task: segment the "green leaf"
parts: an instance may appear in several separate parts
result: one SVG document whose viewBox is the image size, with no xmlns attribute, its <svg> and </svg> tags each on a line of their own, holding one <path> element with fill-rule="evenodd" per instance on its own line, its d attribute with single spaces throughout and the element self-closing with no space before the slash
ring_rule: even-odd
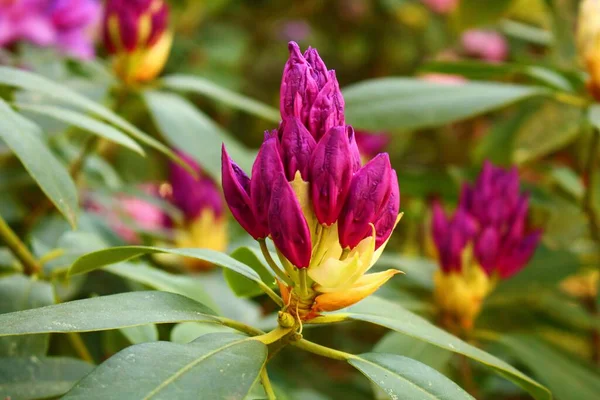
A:
<svg viewBox="0 0 600 400">
<path fill-rule="evenodd" d="M 440 371 L 444 370 L 448 365 L 453 356 L 453 353 L 442 349 L 427 342 L 422 341 L 409 336 L 403 335 L 396 332 L 389 332 L 378 342 L 373 351 L 377 353 L 385 353 L 401 355 L 418 361 Z"/>
<path fill-rule="evenodd" d="M 542 104 L 537 111 L 531 114 L 528 119 L 521 124 L 515 134 L 514 144 L 513 161 L 518 164 L 522 164 L 540 158 L 564 147 L 577 138 L 583 121 L 583 112 L 581 108 L 574 106 L 567 105 L 553 101 Z"/>
<path fill-rule="evenodd" d="M 210 315 L 214 313 L 205 306 L 186 297 L 171 293 L 154 291 L 144 291 L 140 292 L 131 292 L 74 301 L 29 310 L 14 312 L 0 315 L 0 336 L 47 333 L 85 332 L 124 328 L 152 323 L 166 323 L 190 321 L 217 321 Z"/>
<path fill-rule="evenodd" d="M 470 395 L 449 379 L 434 369 L 410 358 L 391 354 L 373 353 L 366 353 L 351 358 L 347 361 L 366 376 L 375 384 L 381 388 L 392 399 L 420 400 L 429 399 L 441 399 L 445 400 L 460 399 L 473 399 Z"/>
<path fill-rule="evenodd" d="M 80 360 L 60 357 L 32 357 L 23 358 L 0 358 L 0 398 L 4 399 L 27 400 L 52 398 L 60 396 L 72 388 L 74 384 L 93 370 L 93 366 Z"/>
<path fill-rule="evenodd" d="M 148 342 L 158 341 L 159 335 L 156 325 L 152 324 L 147 325 L 133 326 L 134 327 L 122 328 L 120 329 L 121 333 L 125 336 L 130 343 L 134 344 L 138 344 Z"/>
<path fill-rule="evenodd" d="M 275 280 L 273 276 L 265 266 L 266 261 L 258 249 L 249 247 L 240 247 L 231 253 L 231 257 L 239 261 L 248 266 L 258 273 L 264 283 L 275 288 Z M 228 269 L 224 270 L 224 276 L 229 286 L 238 297 L 256 297 L 264 293 L 260 287 L 254 282 L 239 274 Z"/>
<path fill-rule="evenodd" d="M 49 305 L 54 303 L 54 295 L 52 287 L 49 283 L 30 278 L 19 274 L 0 278 L 0 314 L 4 314 Z M 32 355 L 40 356 L 47 353 L 49 342 L 49 335 L 30 335 L 32 336 L 6 337 L 0 338 L 0 357 L 22 357 Z"/>
<path fill-rule="evenodd" d="M 456 20 L 461 30 L 476 27 L 493 23 L 503 17 L 509 10 L 514 1 L 512 0 L 490 0 L 486 2 L 485 7 L 482 7 L 479 0 L 461 0 L 455 14 Z"/>
<path fill-rule="evenodd" d="M 68 393 L 63 397 L 64 400 L 125 399 L 196 399 L 204 397 L 214 399 L 244 399 L 256 381 L 266 361 L 267 347 L 263 343 L 240 335 L 219 333 L 206 335 L 189 344 L 181 344 L 166 342 L 158 342 L 142 344 L 130 347 L 112 357 L 83 379 Z"/>
<path fill-rule="evenodd" d="M 208 97 L 239 110 L 245 111 L 251 114 L 271 122 L 279 123 L 281 118 L 278 110 L 272 107 L 253 99 L 232 91 L 216 84 L 206 79 L 197 76 L 179 75 L 166 76 L 162 81 L 164 86 L 176 90 L 187 91 L 197 93 Z"/>
<path fill-rule="evenodd" d="M 596 400 L 600 391 L 600 376 L 595 372 L 574 360 L 572 356 L 564 354 L 545 343 L 542 339 L 521 335 L 498 336 L 497 341 L 508 349 L 510 353 L 530 369 L 541 381 L 545 383 L 556 397 L 560 399 L 579 400 Z"/>
<path fill-rule="evenodd" d="M 7 103 L 0 99 L 0 137 L 14 152 L 25 168 L 56 207 L 62 213 L 72 226 L 76 226 L 78 206 L 77 191 L 74 183 L 65 166 L 61 163 L 41 140 L 38 127 L 14 111 Z"/>
<path fill-rule="evenodd" d="M 225 144 L 230 155 L 244 170 L 250 171 L 254 158 L 252 154 L 233 138 L 226 133 L 211 120 L 186 99 L 176 94 L 153 91 L 144 92 L 144 98 L 152 116 L 158 128 L 168 142 L 176 148 L 183 150 L 197 161 L 213 178 L 220 180 L 221 166 L 221 155 L 220 151 L 221 145 Z"/>
<path fill-rule="evenodd" d="M 203 335 L 211 333 L 232 333 L 236 332 L 234 329 L 224 326 L 212 323 L 189 322 L 185 322 L 176 325 L 171 331 L 170 340 L 175 343 L 181 343 L 183 344 L 191 342 Z"/>
<path fill-rule="evenodd" d="M 63 108 L 54 106 L 42 105 L 31 105 L 18 103 L 17 107 L 21 109 L 57 119 L 104 138 L 121 145 L 143 156 L 145 153 L 141 146 L 135 141 L 117 129 L 101 121 L 80 113 Z"/>
<path fill-rule="evenodd" d="M 410 130 L 434 127 L 458 121 L 491 111 L 528 98 L 545 94 L 548 90 L 538 87 L 491 83 L 469 82 L 454 84 L 442 84 L 407 78 L 381 78 L 361 82 L 347 87 L 344 92 L 348 122 L 357 128 L 367 130 Z"/>
<path fill-rule="evenodd" d="M 211 298 L 206 292 L 201 284 L 199 279 L 189 276 L 181 275 L 175 275 L 150 266 L 145 264 L 121 263 L 117 265 L 106 266 L 105 270 L 113 274 L 145 285 L 153 289 L 179 294 L 190 298 L 200 303 L 205 304 L 217 312 L 218 309 Z"/>
<path fill-rule="evenodd" d="M 187 257 L 195 258 L 212 263 L 221 267 L 230 269 L 257 283 L 263 284 L 261 278 L 254 270 L 225 254 L 213 250 L 193 248 L 187 249 L 181 248 L 177 249 L 146 246 L 120 246 L 89 253 L 79 258 L 71 267 L 69 271 L 69 275 L 73 275 L 88 272 L 100 268 L 104 266 L 130 260 L 148 254 L 167 253 Z"/>
<path fill-rule="evenodd" d="M 186 168 L 190 168 L 173 151 L 155 139 L 140 130 L 132 124 L 107 108 L 70 89 L 64 85 L 58 84 L 46 78 L 31 72 L 15 68 L 0 66 L 0 84 L 28 90 L 55 98 L 62 102 L 66 103 L 87 111 L 98 117 L 102 118 L 123 130 L 139 141 L 161 152 Z"/>
<path fill-rule="evenodd" d="M 363 321 L 383 326 L 404 334 L 432 344 L 455 353 L 462 354 L 489 367 L 499 374 L 512 381 L 526 390 L 536 399 L 551 399 L 550 393 L 546 388 L 505 362 L 492 355 L 472 346 L 432 324 L 426 320 L 408 311 L 396 303 L 372 296 L 371 296 L 356 305 L 349 308 L 344 312 L 338 313 L 349 319 Z"/>
</svg>

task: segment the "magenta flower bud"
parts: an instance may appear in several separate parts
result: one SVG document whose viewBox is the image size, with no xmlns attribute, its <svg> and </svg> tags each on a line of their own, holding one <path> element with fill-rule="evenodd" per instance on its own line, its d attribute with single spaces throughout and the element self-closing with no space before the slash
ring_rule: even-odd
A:
<svg viewBox="0 0 600 400">
<path fill-rule="evenodd" d="M 475 236 L 477 229 L 477 225 L 475 220 L 467 213 L 460 208 L 451 219 L 447 218 L 439 202 L 435 201 L 433 205 L 433 210 L 432 227 L 434 243 L 438 251 L 438 256 L 442 270 L 447 273 L 453 271 L 461 272 L 462 268 L 462 254 L 468 243 Z"/>
<path fill-rule="evenodd" d="M 310 165 L 311 198 L 317 219 L 321 224 L 330 225 L 337 220 L 348 193 L 353 172 L 350 147 L 345 127 L 338 126 L 329 130 L 318 143 L 312 157 Z"/>
<path fill-rule="evenodd" d="M 224 195 L 229 208 L 233 216 L 244 229 L 257 240 L 268 236 L 268 230 L 258 224 L 251 207 L 250 194 L 250 179 L 238 165 L 233 162 L 227 153 L 224 144 L 222 147 L 222 183 Z"/>
<path fill-rule="evenodd" d="M 281 172 L 283 174 L 283 167 L 278 148 L 278 138 L 271 133 L 266 133 L 265 140 L 261 146 L 258 153 L 252 169 L 252 177 L 250 187 L 252 209 L 256 218 L 257 223 L 261 226 L 261 231 L 269 232 L 268 223 L 268 211 L 274 182 Z"/>
<path fill-rule="evenodd" d="M 361 155 L 369 159 L 373 158 L 384 150 L 386 146 L 390 143 L 391 139 L 390 135 L 386 133 L 370 133 L 362 131 L 356 131 L 355 136 L 356 142 Z"/>
<path fill-rule="evenodd" d="M 317 144 L 311 134 L 304 126 L 298 118 L 290 117 L 283 121 L 281 130 L 282 130 L 280 141 L 280 152 L 286 176 L 289 181 L 293 181 L 296 171 L 300 171 L 302 178 L 308 182 L 308 168 L 312 154 Z"/>
<path fill-rule="evenodd" d="M 354 130 L 351 126 L 347 126 L 348 136 L 349 141 L 350 145 L 351 159 L 352 160 L 353 172 L 358 171 L 361 167 L 362 163 L 361 156 L 357 142 L 356 138 L 356 134 Z"/>
<path fill-rule="evenodd" d="M 211 178 L 204 174 L 199 165 L 189 156 L 178 150 L 179 156 L 199 174 L 199 180 L 193 176 L 185 169 L 177 163 L 171 162 L 169 166 L 170 170 L 169 180 L 172 188 L 172 201 L 184 214 L 187 220 L 191 220 L 199 216 L 202 211 L 207 208 L 211 209 L 217 217 L 221 216 L 223 212 L 223 201 L 219 189 L 215 183 Z"/>
<path fill-rule="evenodd" d="M 318 141 L 328 130 L 335 126 L 345 125 L 344 116 L 344 101 L 334 71 L 329 71 L 329 79 L 320 91 L 311 107 L 308 121 L 310 131 Z"/>
<path fill-rule="evenodd" d="M 165 31 L 168 25 L 168 16 L 169 12 L 168 5 L 161 0 L 108 0 L 105 7 L 105 13 L 103 27 L 104 43 L 109 53 L 113 54 L 123 51 L 132 52 L 139 48 L 146 48 L 155 44 Z"/>
<path fill-rule="evenodd" d="M 499 241 L 500 239 L 496 230 L 491 227 L 486 227 L 476 240 L 474 249 L 475 255 L 480 264 L 487 274 L 490 275 L 496 266 L 496 260 L 498 256 L 499 246 Z"/>
<path fill-rule="evenodd" d="M 286 179 L 284 173 L 279 173 L 274 182 L 268 213 L 268 222 L 273 241 L 277 248 L 292 264 L 298 268 L 307 268 L 310 262 L 312 250 L 312 246 L 309 228 L 297 198 L 290 184 Z"/>
<path fill-rule="evenodd" d="M 340 243 L 343 248 L 354 248 L 363 239 L 368 236 L 371 230 L 370 224 L 374 223 L 382 206 L 387 202 L 390 195 L 390 183 L 392 176 L 389 157 L 386 153 L 382 153 L 373 159 L 358 171 L 353 177 L 349 189 L 349 193 L 338 219 L 338 231 Z"/>
<path fill-rule="evenodd" d="M 325 64 L 319 55 L 317 50 L 311 47 L 308 47 L 303 56 L 312 68 L 311 72 L 314 79 L 316 81 L 319 88 L 323 88 L 328 80 L 329 74 L 327 68 Z"/>
<path fill-rule="evenodd" d="M 396 224 L 396 220 L 398 216 L 400 208 L 400 191 L 396 172 L 392 169 L 391 173 L 390 184 L 390 192 L 388 200 L 383 206 L 375 222 L 376 240 L 376 249 L 380 247 L 384 243 L 385 243 L 390 236 Z"/>
<path fill-rule="evenodd" d="M 541 238 L 542 232 L 540 229 L 525 236 L 519 241 L 514 243 L 514 247 L 503 249 L 505 252 L 502 257 L 498 262 L 497 270 L 500 278 L 505 279 L 509 278 L 520 271 L 529 261 L 533 256 Z"/>
<path fill-rule="evenodd" d="M 305 125 L 307 125 L 310 109 L 319 92 L 319 88 L 317 82 L 313 76 L 313 72 L 312 68 L 300 51 L 298 45 L 294 42 L 290 42 L 288 46 L 290 52 L 290 56 L 284 68 L 282 81 L 280 89 L 280 110 L 282 119 L 294 116 L 300 118 Z"/>
</svg>

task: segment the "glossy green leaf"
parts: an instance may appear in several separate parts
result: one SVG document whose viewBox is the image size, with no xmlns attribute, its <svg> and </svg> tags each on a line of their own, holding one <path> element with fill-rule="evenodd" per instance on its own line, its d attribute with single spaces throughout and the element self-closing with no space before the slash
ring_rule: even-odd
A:
<svg viewBox="0 0 600 400">
<path fill-rule="evenodd" d="M 212 323 L 190 322 L 185 322 L 176 325 L 171 331 L 170 340 L 175 343 L 189 343 L 195 340 L 200 336 L 211 333 L 235 333 L 235 330 L 226 326 Z"/>
<path fill-rule="evenodd" d="M 266 262 L 260 251 L 256 248 L 244 247 L 240 247 L 231 253 L 231 257 L 239 261 L 248 266 L 258 273 L 265 284 L 275 287 L 275 280 L 273 276 L 265 266 Z M 253 297 L 261 295 L 264 293 L 258 285 L 253 281 L 227 268 L 224 272 L 225 278 L 229 286 L 238 297 Z"/>
<path fill-rule="evenodd" d="M 142 325 L 124 328 L 121 328 L 120 331 L 132 344 L 138 344 L 148 342 L 158 341 L 159 335 L 156 325 L 152 324 Z"/>
<path fill-rule="evenodd" d="M 120 263 L 117 265 L 106 266 L 105 270 L 113 274 L 145 285 L 153 289 L 179 294 L 190 298 L 208 306 L 213 310 L 218 311 L 218 309 L 211 298 L 206 292 L 200 282 L 200 278 L 182 275 L 176 275 L 150 266 L 146 264 Z"/>
<path fill-rule="evenodd" d="M 462 354 L 489 367 L 499 374 L 512 381 L 526 390 L 535 398 L 539 400 L 552 398 L 549 392 L 546 388 L 505 362 L 467 343 L 437 327 L 421 317 L 409 312 L 398 304 L 375 296 L 371 296 L 359 303 L 339 313 L 347 319 L 363 321 L 383 326 L 401 333 L 427 342 L 452 352 Z"/>
<path fill-rule="evenodd" d="M 515 134 L 514 144 L 513 161 L 518 164 L 522 164 L 540 158 L 564 147 L 576 139 L 579 134 L 583 121 L 583 110 L 579 107 L 567 105 L 556 102 L 546 102 L 535 112 L 530 115 L 529 118 L 522 123 Z"/>
<path fill-rule="evenodd" d="M 7 103 L 0 99 L 0 137 L 14 152 L 25 168 L 56 207 L 65 217 L 73 227 L 76 225 L 78 208 L 77 190 L 73 181 L 66 168 L 48 148 L 40 138 L 38 127 L 14 111 Z"/>
<path fill-rule="evenodd" d="M 28 310 L 9 313 L 0 315 L 0 336 L 46 333 L 54 332 L 59 333 L 96 331 L 123 328 L 154 323 L 166 323 L 190 321 L 215 321 L 212 310 L 195 301 L 183 296 L 171 293 L 154 291 L 143 291 L 141 292 L 130 292 L 79 300 Z"/>
<path fill-rule="evenodd" d="M 54 82 L 46 78 L 31 72 L 10 67 L 0 66 L 0 85 L 12 86 L 46 95 L 68 104 L 87 111 L 113 124 L 129 134 L 134 138 L 143 143 L 161 152 L 187 168 L 188 166 L 170 149 L 155 139 L 143 132 L 135 126 L 104 106 L 95 102 L 63 85 Z"/>
<path fill-rule="evenodd" d="M 10 313 L 49 305 L 54 303 L 54 295 L 52 287 L 49 283 L 30 278 L 19 274 L 16 274 L 0 278 L 0 314 Z M 49 335 L 25 335 L 27 336 L 0 337 L 0 357 L 23 357 L 33 355 L 40 356 L 45 355 L 48 349 L 49 341 Z"/>
<path fill-rule="evenodd" d="M 429 343 L 415 338 L 394 332 L 388 332 L 377 344 L 372 350 L 377 353 L 384 353 L 401 355 L 418 361 L 431 367 L 439 371 L 446 369 L 450 361 L 453 357 L 453 353 L 440 348 Z"/>
<path fill-rule="evenodd" d="M 162 79 L 164 86 L 171 89 L 197 93 L 206 96 L 231 107 L 244 111 L 268 121 L 278 123 L 281 118 L 278 110 L 272 107 L 218 85 L 204 78 L 198 76 L 180 75 L 171 75 Z"/>
<path fill-rule="evenodd" d="M 117 129 L 99 120 L 90 117 L 84 114 L 59 107 L 46 105 L 39 105 L 17 104 L 19 109 L 47 116 L 67 123 L 121 145 L 141 155 L 145 154 L 141 146 L 135 141 L 128 136 Z"/>
<path fill-rule="evenodd" d="M 204 114 L 186 99 L 176 94 L 153 91 L 144 92 L 144 98 L 152 116 L 158 128 L 168 142 L 176 148 L 182 149 L 193 158 L 216 180 L 220 180 L 221 166 L 221 144 L 225 144 L 230 155 L 243 169 L 249 172 L 254 158 L 248 150 L 226 133 Z"/>
<path fill-rule="evenodd" d="M 120 352 L 106 361 L 76 385 L 63 399 L 68 400 L 83 399 L 87 400 L 124 399 L 176 399 L 180 400 L 204 398 L 219 399 L 244 399 L 257 379 L 266 360 L 267 347 L 261 342 L 235 334 L 219 334 L 206 335 L 189 344 L 181 344 L 166 342 L 158 342 L 142 344 L 130 347 Z"/>
<path fill-rule="evenodd" d="M 449 379 L 434 369 L 410 358 L 391 354 L 375 353 L 366 353 L 351 358 L 347 361 L 360 371 L 379 387 L 392 399 L 420 400 L 431 399 L 449 400 L 456 399 L 473 399 L 470 395 Z"/>
<path fill-rule="evenodd" d="M 93 370 L 93 365 L 87 363 L 80 360 L 61 357 L 37 357 L 33 356 L 25 358 L 0 358 L 0 398 L 5 399 L 23 400 L 44 399 L 60 396 L 72 388 L 74 384 Z"/>
<path fill-rule="evenodd" d="M 600 392 L 600 375 L 596 372 L 573 359 L 572 355 L 564 354 L 537 338 L 521 335 L 498 336 L 498 342 L 507 348 L 516 358 L 530 369 L 540 381 L 546 384 L 555 396 L 560 399 L 579 400 L 596 400 Z"/>
<path fill-rule="evenodd" d="M 104 266 L 130 260 L 148 254 L 164 253 L 200 259 L 222 267 L 230 269 L 256 282 L 263 283 L 260 277 L 254 270 L 225 254 L 213 250 L 193 248 L 188 249 L 180 248 L 176 249 L 170 248 L 163 248 L 147 246 L 120 246 L 97 251 L 85 255 L 79 258 L 70 268 L 69 273 L 71 275 L 88 272 L 92 270 L 100 268 Z"/>
<path fill-rule="evenodd" d="M 538 87 L 491 83 L 469 82 L 454 84 L 443 84 L 408 78 L 381 78 L 362 82 L 346 87 L 344 91 L 347 121 L 357 128 L 367 130 L 407 130 L 434 127 L 458 121 L 494 110 L 522 100 L 547 93 L 546 89 Z"/>
</svg>

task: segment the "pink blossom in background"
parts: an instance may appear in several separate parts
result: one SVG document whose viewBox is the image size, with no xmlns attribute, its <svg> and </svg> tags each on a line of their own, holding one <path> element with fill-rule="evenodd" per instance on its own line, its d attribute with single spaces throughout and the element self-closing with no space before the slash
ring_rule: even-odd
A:
<svg viewBox="0 0 600 400">
<path fill-rule="evenodd" d="M 467 79 L 464 77 L 459 75 L 436 73 L 428 73 L 420 76 L 419 78 L 422 80 L 434 83 L 450 85 L 458 85 L 467 82 Z"/>
<path fill-rule="evenodd" d="M 21 41 L 28 42 L 44 47 L 54 47 L 69 55 L 82 59 L 91 59 L 94 55 L 94 48 L 92 31 L 99 20 L 101 8 L 98 0 L 0 0 L 0 47 L 5 47 Z"/>
<path fill-rule="evenodd" d="M 374 158 L 378 154 L 384 151 L 384 150 L 391 141 L 390 135 L 386 132 L 372 133 L 357 130 L 355 133 L 355 138 L 360 154 L 365 157 L 369 159 Z"/>
<path fill-rule="evenodd" d="M 509 51 L 506 39 L 500 34 L 494 31 L 476 30 L 469 30 L 462 35 L 462 46 L 466 54 L 472 57 L 479 58 L 486 61 L 493 62 L 499 62 L 504 61 L 507 59 Z"/>
<path fill-rule="evenodd" d="M 446 14 L 452 12 L 457 6 L 460 0 L 422 0 L 423 3 L 432 11 L 439 14 Z"/>
<path fill-rule="evenodd" d="M 279 33 L 280 40 L 289 41 L 291 40 L 296 41 L 302 41 L 306 40 L 311 33 L 311 28 L 308 22 L 304 20 L 299 19 L 297 20 L 289 20 L 282 23 Z"/>
</svg>

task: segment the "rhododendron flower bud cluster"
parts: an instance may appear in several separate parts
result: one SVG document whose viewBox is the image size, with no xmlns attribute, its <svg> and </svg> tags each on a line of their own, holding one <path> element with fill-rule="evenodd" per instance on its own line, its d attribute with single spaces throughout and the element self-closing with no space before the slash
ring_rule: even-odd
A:
<svg viewBox="0 0 600 400">
<path fill-rule="evenodd" d="M 298 317 L 309 320 L 320 312 L 339 309 L 354 303 L 371 294 L 398 271 L 393 270 L 364 275 L 379 257 L 399 219 L 400 195 L 397 177 L 387 154 L 379 154 L 362 166 L 354 130 L 345 124 L 343 99 L 334 71 L 328 70 L 316 50 L 310 48 L 303 54 L 294 42 L 289 44 L 290 56 L 284 68 L 281 90 L 281 123 L 278 129 L 267 132 L 252 169 L 251 179 L 230 157 L 224 147 L 222 157 L 222 175 L 225 197 L 234 217 L 256 240 L 263 241 L 269 236 L 275 245 L 286 274 L 279 282 L 285 301 L 298 309 Z"/>
<path fill-rule="evenodd" d="M 494 280 L 510 278 L 524 267 L 533 255 L 541 237 L 541 230 L 528 231 L 525 227 L 529 205 L 528 196 L 520 193 L 518 171 L 514 168 L 507 171 L 486 162 L 475 184 L 463 186 L 458 208 L 453 216 L 449 217 L 445 214 L 439 202 L 435 202 L 433 208 L 432 231 L 441 269 L 436 273 L 436 298 L 442 310 L 454 316 L 463 327 L 469 327 L 480 310 L 482 301 L 491 289 Z"/>
</svg>

